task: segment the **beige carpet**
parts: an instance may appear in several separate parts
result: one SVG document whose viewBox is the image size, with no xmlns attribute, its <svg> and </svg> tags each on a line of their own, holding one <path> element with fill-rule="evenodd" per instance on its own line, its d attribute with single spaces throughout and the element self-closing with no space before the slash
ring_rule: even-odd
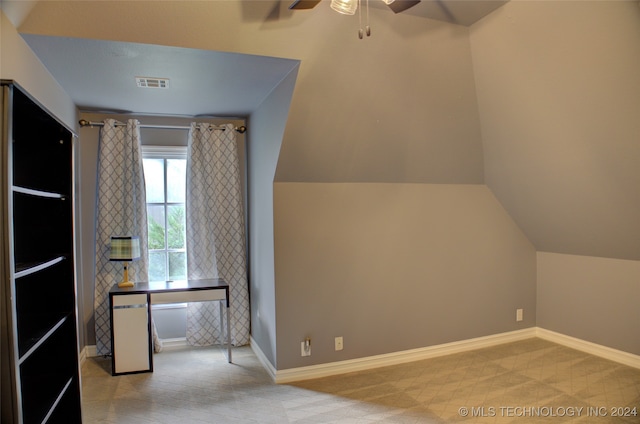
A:
<svg viewBox="0 0 640 424">
<path fill-rule="evenodd" d="M 440 423 L 453 422 L 486 423 L 640 423 L 640 370 L 603 359 L 539 339 L 529 340 L 411 363 L 284 385 L 274 384 L 249 347 L 234 348 L 234 364 L 228 364 L 222 350 L 215 348 L 199 348 L 163 352 L 154 356 L 154 372 L 114 377 L 110 376 L 110 360 L 90 357 L 82 367 L 84 423 L 222 423 L 226 424 L 239 423 Z"/>
</svg>

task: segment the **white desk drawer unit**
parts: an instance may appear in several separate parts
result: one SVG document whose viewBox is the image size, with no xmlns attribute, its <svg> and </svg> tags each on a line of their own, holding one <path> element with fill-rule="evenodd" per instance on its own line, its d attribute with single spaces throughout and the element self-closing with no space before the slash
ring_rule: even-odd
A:
<svg viewBox="0 0 640 424">
<path fill-rule="evenodd" d="M 112 330 L 112 351 L 113 357 L 119 360 L 113 362 L 112 374 L 152 371 L 152 362 L 151 358 L 149 332 L 150 325 L 148 295 L 144 294 L 134 294 L 130 295 L 119 295 L 113 296 L 111 304 L 112 310 L 111 318 Z"/>
<path fill-rule="evenodd" d="M 134 295 L 130 295 L 122 296 L 124 295 L 114 296 L 113 301 L 113 309 L 123 309 L 127 307 L 135 307 L 143 304 L 146 308 L 147 303 L 148 303 L 146 294 L 132 294 Z"/>
<path fill-rule="evenodd" d="M 134 287 L 120 288 L 116 285 L 109 292 L 111 319 L 112 353 L 112 375 L 128 374 L 153 371 L 153 344 L 151 328 L 151 305 L 164 304 L 215 301 L 220 301 L 221 322 L 226 321 L 226 334 L 228 363 L 232 362 L 231 351 L 229 286 L 221 279 L 176 281 L 143 283 L 135 283 Z M 222 320 L 224 308 L 226 311 L 226 320 Z"/>
<path fill-rule="evenodd" d="M 226 293 L 222 290 L 192 290 L 194 291 L 172 292 L 151 293 L 151 304 L 157 304 L 184 303 L 191 302 L 209 301 L 226 300 Z"/>
</svg>

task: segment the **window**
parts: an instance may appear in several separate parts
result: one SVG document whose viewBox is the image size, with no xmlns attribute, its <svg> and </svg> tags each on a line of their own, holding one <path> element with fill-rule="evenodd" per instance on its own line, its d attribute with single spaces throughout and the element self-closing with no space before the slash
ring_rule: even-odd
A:
<svg viewBox="0 0 640 424">
<path fill-rule="evenodd" d="M 186 148 L 178 147 L 167 147 L 143 146 L 143 165 L 145 178 L 148 228 L 149 272 L 149 281 L 183 280 L 187 278 L 186 257 L 186 230 L 185 207 L 186 175 Z"/>
</svg>

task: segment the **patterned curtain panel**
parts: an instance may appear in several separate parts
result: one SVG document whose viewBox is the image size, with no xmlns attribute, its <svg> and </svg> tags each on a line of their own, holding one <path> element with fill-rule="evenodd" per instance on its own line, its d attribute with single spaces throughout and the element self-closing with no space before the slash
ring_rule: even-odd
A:
<svg viewBox="0 0 640 424">
<path fill-rule="evenodd" d="M 246 251 L 243 202 L 235 131 L 233 125 L 228 124 L 222 127 L 192 123 L 190 128 L 187 158 L 187 180 L 186 203 L 187 272 L 190 279 L 222 278 L 230 285 L 231 329 L 232 344 L 239 346 L 249 343 L 250 313 L 246 266 Z M 187 342 L 195 347 L 223 343 L 226 323 L 221 322 L 218 302 L 189 303 L 187 310 Z"/>
<path fill-rule="evenodd" d="M 110 318 L 108 294 L 111 287 L 123 279 L 123 262 L 109 262 L 110 242 L 111 236 L 140 236 L 141 259 L 129 264 L 129 278 L 133 281 L 147 281 L 148 264 L 146 199 L 140 140 L 139 124 L 137 120 L 129 120 L 126 125 L 118 124 L 113 119 L 105 120 L 100 136 L 98 164 L 95 281 L 95 325 L 97 354 L 104 355 L 111 353 Z"/>
</svg>

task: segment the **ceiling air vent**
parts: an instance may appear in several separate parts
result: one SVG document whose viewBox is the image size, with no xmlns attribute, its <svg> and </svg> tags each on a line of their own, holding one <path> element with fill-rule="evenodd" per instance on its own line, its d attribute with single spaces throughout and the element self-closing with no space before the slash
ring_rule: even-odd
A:
<svg viewBox="0 0 640 424">
<path fill-rule="evenodd" d="M 136 77 L 136 83 L 137 87 L 144 88 L 154 88 L 165 89 L 169 88 L 169 78 L 140 77 Z"/>
</svg>

